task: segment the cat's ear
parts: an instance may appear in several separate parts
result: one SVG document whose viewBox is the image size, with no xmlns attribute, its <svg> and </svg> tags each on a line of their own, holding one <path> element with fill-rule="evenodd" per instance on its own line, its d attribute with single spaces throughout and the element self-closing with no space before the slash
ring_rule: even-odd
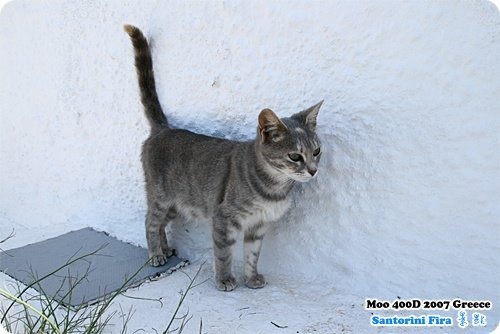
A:
<svg viewBox="0 0 500 334">
<path fill-rule="evenodd" d="M 308 127 L 311 131 L 315 131 L 316 127 L 317 121 L 316 121 L 319 110 L 324 101 L 325 100 L 323 100 L 318 103 L 305 110 L 295 114 L 290 117 L 296 120 L 297 120 Z"/>
<path fill-rule="evenodd" d="M 286 126 L 272 110 L 266 108 L 261 111 L 258 118 L 259 128 L 259 132 L 263 143 L 271 141 L 279 141 L 287 130 Z"/>
</svg>

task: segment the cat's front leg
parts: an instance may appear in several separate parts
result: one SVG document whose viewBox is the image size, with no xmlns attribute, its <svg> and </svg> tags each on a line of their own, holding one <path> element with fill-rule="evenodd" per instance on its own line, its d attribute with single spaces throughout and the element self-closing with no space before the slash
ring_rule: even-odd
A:
<svg viewBox="0 0 500 334">
<path fill-rule="evenodd" d="M 255 289 L 264 287 L 266 283 L 264 276 L 258 273 L 257 268 L 257 264 L 259 257 L 263 239 L 268 225 L 261 223 L 250 229 L 245 232 L 244 241 L 244 261 L 245 285 L 250 288 Z"/>
<path fill-rule="evenodd" d="M 213 221 L 213 228 L 212 232 L 213 240 L 214 262 L 215 279 L 216 287 L 222 291 L 231 291 L 236 288 L 237 284 L 236 280 L 232 273 L 232 259 L 234 246 L 241 227 L 239 223 L 223 216 L 224 215 L 216 215 Z"/>
</svg>

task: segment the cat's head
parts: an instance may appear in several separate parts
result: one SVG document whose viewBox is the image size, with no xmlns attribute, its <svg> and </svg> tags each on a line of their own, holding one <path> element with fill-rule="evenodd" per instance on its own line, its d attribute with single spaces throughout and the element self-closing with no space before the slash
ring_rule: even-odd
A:
<svg viewBox="0 0 500 334">
<path fill-rule="evenodd" d="M 306 182 L 316 177 L 318 170 L 318 166 L 321 156 L 321 143 L 316 133 L 316 121 L 318 113 L 323 101 L 307 109 L 297 113 L 289 117 L 280 119 L 271 109 L 263 109 L 259 115 L 258 121 L 259 125 L 258 129 L 257 142 L 258 148 L 268 166 L 274 170 L 283 174 L 289 178 L 299 182 Z"/>
</svg>

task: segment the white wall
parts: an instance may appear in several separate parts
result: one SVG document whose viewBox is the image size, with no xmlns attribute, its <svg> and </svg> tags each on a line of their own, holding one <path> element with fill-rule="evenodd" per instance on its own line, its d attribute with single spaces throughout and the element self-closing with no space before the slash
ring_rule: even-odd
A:
<svg viewBox="0 0 500 334">
<path fill-rule="evenodd" d="M 499 61 L 499 12 L 489 2 L 402 2 L 398 1 L 336 2 L 212 2 L 150 1 L 146 2 L 16 1 L 7 4 L 0 15 L 0 168 L 0 224 L 37 231 L 55 224 L 90 225 L 108 231 L 122 239 L 145 244 L 143 225 L 145 206 L 139 146 L 149 133 L 139 101 L 130 41 L 120 26 L 126 22 L 139 26 L 151 37 L 160 99 L 172 123 L 203 133 L 238 139 L 253 138 L 258 112 L 266 106 L 285 116 L 325 98 L 318 122 L 324 154 L 318 180 L 299 188 L 293 210 L 266 237 L 261 263 L 262 271 L 325 282 L 333 289 L 366 297 L 472 298 L 499 301 L 500 253 Z M 192 222 L 174 227 L 177 248 L 187 257 L 198 258 L 210 253 L 209 228 L 205 223 Z"/>
</svg>

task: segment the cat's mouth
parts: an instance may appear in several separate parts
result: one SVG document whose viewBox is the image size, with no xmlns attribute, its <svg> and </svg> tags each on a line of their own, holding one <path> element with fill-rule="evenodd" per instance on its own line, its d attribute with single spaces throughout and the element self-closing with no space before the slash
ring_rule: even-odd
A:
<svg viewBox="0 0 500 334">
<path fill-rule="evenodd" d="M 318 174 L 317 172 L 313 175 L 307 172 L 303 173 L 294 173 L 287 175 L 295 181 L 304 183 L 316 178 L 317 174 Z"/>
</svg>

